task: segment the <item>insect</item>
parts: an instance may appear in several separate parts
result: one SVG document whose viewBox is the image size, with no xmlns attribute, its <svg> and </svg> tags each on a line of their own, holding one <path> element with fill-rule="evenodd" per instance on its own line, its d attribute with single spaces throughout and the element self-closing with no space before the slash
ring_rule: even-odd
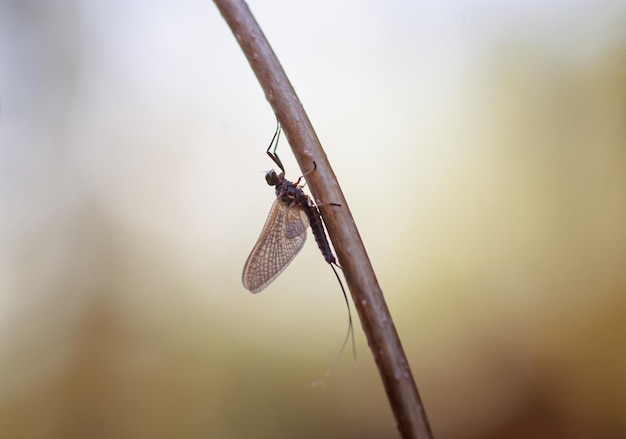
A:
<svg viewBox="0 0 626 439">
<path fill-rule="evenodd" d="M 244 265 L 242 279 L 244 287 L 253 293 L 259 293 L 281 274 L 302 248 L 306 240 L 308 226 L 310 226 L 315 239 L 322 254 L 327 263 L 331 266 L 340 285 L 348 308 L 349 320 L 349 328 L 348 335 L 352 334 L 353 348 L 354 350 L 354 336 L 352 332 L 352 321 L 349 304 L 345 290 L 335 267 L 341 268 L 338 264 L 327 239 L 321 215 L 316 204 L 304 192 L 299 184 L 301 179 L 309 173 L 316 171 L 317 165 L 313 162 L 314 167 L 295 182 L 288 181 L 284 176 L 284 167 L 276 152 L 281 129 L 279 124 L 266 153 L 282 171 L 278 174 L 273 170 L 268 171 L 265 176 L 266 182 L 270 185 L 275 187 L 276 198 L 271 208 L 264 226 L 257 241 Z M 336 202 L 328 204 L 339 206 Z M 275 148 L 270 152 L 273 144 Z"/>
</svg>

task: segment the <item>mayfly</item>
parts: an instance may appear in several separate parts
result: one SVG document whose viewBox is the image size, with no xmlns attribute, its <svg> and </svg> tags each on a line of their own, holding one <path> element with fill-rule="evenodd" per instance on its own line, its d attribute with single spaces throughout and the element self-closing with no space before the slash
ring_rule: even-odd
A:
<svg viewBox="0 0 626 439">
<path fill-rule="evenodd" d="M 244 287 L 253 293 L 259 293 L 281 274 L 302 248 L 306 240 L 308 226 L 310 225 L 313 235 L 324 258 L 331 267 L 341 287 L 348 308 L 349 318 L 349 335 L 352 334 L 354 349 L 354 339 L 349 304 L 345 290 L 335 267 L 339 267 L 333 254 L 327 239 L 322 219 L 318 207 L 304 192 L 299 184 L 304 175 L 295 182 L 288 181 L 284 176 L 284 167 L 276 152 L 281 129 L 279 124 L 266 153 L 282 171 L 278 174 L 273 170 L 268 171 L 265 176 L 266 182 L 270 185 L 275 187 L 276 198 L 270 210 L 268 217 L 257 241 L 244 265 L 242 279 Z M 314 162 L 314 168 L 306 174 L 314 171 L 318 165 Z M 270 152 L 273 144 L 275 148 Z"/>
</svg>

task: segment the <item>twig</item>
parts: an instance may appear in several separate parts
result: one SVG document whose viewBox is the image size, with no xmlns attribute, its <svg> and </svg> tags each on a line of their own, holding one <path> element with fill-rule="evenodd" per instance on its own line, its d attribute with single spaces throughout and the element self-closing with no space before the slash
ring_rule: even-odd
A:
<svg viewBox="0 0 626 439">
<path fill-rule="evenodd" d="M 243 0 L 213 0 L 234 34 L 258 79 L 288 139 L 294 154 L 303 173 L 310 171 L 313 160 L 317 166 L 316 171 L 306 175 L 307 184 L 317 203 L 340 203 L 340 207 L 327 206 L 321 209 L 324 222 L 342 268 L 371 350 L 373 354 L 402 438 L 431 439 L 432 435 L 428 421 L 397 333 L 372 267 L 345 199 L 314 130 L 296 94 L 278 60 L 246 4 Z"/>
</svg>

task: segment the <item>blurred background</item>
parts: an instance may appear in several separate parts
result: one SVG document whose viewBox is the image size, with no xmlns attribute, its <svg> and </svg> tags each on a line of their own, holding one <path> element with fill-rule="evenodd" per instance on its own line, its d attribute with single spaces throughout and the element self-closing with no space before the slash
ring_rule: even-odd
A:
<svg viewBox="0 0 626 439">
<path fill-rule="evenodd" d="M 264 153 L 276 127 L 273 112 L 229 29 L 211 1 L 46 1 L 2 0 L 0 14 L 0 438 L 397 438 L 393 417 L 358 321 L 356 363 L 346 349 L 335 364 L 348 324 L 339 285 L 311 239 L 290 267 L 259 296 L 241 287 L 241 268 L 263 225 L 274 197 L 262 174 L 274 165 Z M 250 1 L 251 7 L 306 108 L 345 192 L 392 312 L 437 438 L 621 438 L 626 436 L 626 10 L 621 2 L 587 2 Z M 278 148 L 291 180 L 301 175 L 284 140 Z"/>
</svg>

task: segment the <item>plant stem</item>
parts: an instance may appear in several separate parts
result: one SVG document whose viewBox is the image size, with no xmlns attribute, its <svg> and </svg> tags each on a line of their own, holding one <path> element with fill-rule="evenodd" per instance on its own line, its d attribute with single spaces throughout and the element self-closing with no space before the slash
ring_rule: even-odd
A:
<svg viewBox="0 0 626 439">
<path fill-rule="evenodd" d="M 403 438 L 431 439 L 432 435 L 427 417 L 392 319 L 347 203 L 315 132 L 295 92 L 278 60 L 244 0 L 213 0 L 234 34 L 258 79 L 286 135 L 303 174 L 313 169 L 313 161 L 317 166 L 316 171 L 306 175 L 307 183 L 317 204 L 337 203 L 341 206 L 323 205 L 320 209 L 348 285 L 363 328 L 383 382 L 399 430 Z"/>
</svg>

